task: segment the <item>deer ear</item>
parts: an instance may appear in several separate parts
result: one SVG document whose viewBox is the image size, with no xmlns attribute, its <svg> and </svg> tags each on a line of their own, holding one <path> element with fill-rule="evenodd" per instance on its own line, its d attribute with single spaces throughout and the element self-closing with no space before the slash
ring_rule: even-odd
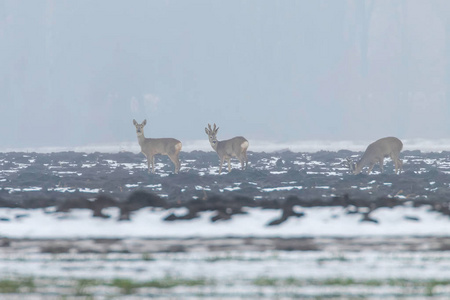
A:
<svg viewBox="0 0 450 300">
<path fill-rule="evenodd" d="M 218 132 L 219 128 L 218 126 L 215 131 L 215 134 Z"/>
<path fill-rule="evenodd" d="M 137 122 L 134 118 L 133 120 L 133 124 L 136 125 L 137 125 Z"/>
<path fill-rule="evenodd" d="M 205 132 L 208 136 L 209 134 L 209 132 L 207 128 L 205 126 Z"/>
<path fill-rule="evenodd" d="M 145 126 L 147 122 L 145 118 L 144 121 L 142 123 L 143 126 Z"/>
</svg>

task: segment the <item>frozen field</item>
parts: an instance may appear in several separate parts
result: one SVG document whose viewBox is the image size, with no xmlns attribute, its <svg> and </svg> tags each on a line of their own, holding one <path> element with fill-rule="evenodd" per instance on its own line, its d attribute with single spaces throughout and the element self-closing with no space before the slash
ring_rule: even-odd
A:
<svg viewBox="0 0 450 300">
<path fill-rule="evenodd" d="M 250 165 L 247 171 L 234 170 L 218 176 L 218 156 L 211 152 L 196 151 L 201 143 L 187 143 L 181 157 L 181 175 L 172 174 L 173 166 L 165 157 L 157 158 L 157 175 L 147 175 L 144 157 L 131 146 L 120 145 L 122 152 L 108 148 L 76 149 L 83 152 L 49 152 L 47 148 L 31 152 L 0 152 L 0 299 L 249 299 L 450 299 L 450 210 L 449 206 L 450 154 L 445 140 L 434 143 L 424 141 L 406 144 L 403 152 L 404 172 L 400 175 L 393 174 L 392 163 L 388 160 L 383 175 L 376 166 L 372 175 L 349 175 L 345 163 L 347 157 L 357 158 L 365 147 L 356 143 L 307 144 L 298 149 L 294 146 L 273 149 L 255 144 L 255 152 L 249 153 Z"/>
<path fill-rule="evenodd" d="M 21 283 L 21 299 L 41 297 L 41 299 L 56 298 L 71 295 L 80 297 L 90 297 L 98 299 L 118 298 L 143 299 L 153 297 L 170 298 L 243 299 L 241 298 L 276 299 L 306 298 L 315 299 L 396 299 L 400 297 L 408 299 L 444 299 L 450 297 L 449 278 L 449 257 L 443 253 L 379 253 L 375 252 L 357 253 L 289 252 L 239 253 L 228 252 L 203 255 L 166 254 L 160 255 L 126 255 L 120 254 L 100 255 L 96 254 L 84 255 L 22 255 L 18 257 L 1 258 L 1 267 L 9 274 L 15 273 L 15 281 Z M 11 266 L 20 263 L 21 269 Z"/>
<path fill-rule="evenodd" d="M 114 244 L 128 244 L 129 248 L 151 249 L 150 244 L 166 243 L 172 245 L 172 252 L 104 252 L 67 252 L 63 249 L 88 249 L 93 240 L 63 241 L 10 240 L 10 251 L 3 249 L 0 253 L 0 264 L 3 278 L 0 282 L 0 290 L 4 299 L 92 299 L 145 299 L 150 298 L 173 299 L 391 299 L 448 299 L 450 295 L 450 255 L 448 251 L 417 251 L 405 250 L 405 244 L 422 248 L 420 244 L 448 242 L 431 239 L 401 239 L 397 240 L 369 239 L 338 240 L 328 239 L 312 241 L 302 241 L 311 245 L 315 243 L 322 249 L 298 251 L 268 250 L 260 251 L 236 250 L 219 250 L 219 246 L 231 249 L 238 244 L 243 245 L 242 240 L 233 239 L 219 240 L 185 240 L 173 241 L 125 240 L 120 241 L 97 240 L 94 244 L 107 244 L 114 250 Z M 250 243 L 272 245 L 272 242 L 262 239 Z M 190 252 L 176 252 L 182 249 L 175 245 L 188 247 Z M 357 248 L 361 251 L 345 250 L 349 247 Z M 368 249 L 369 244 L 374 244 L 375 250 Z M 204 246 L 210 251 L 201 251 Z"/>
<path fill-rule="evenodd" d="M 337 207 L 328 207 L 294 208 L 306 216 L 299 218 L 292 217 L 282 224 L 277 226 L 265 226 L 270 221 L 278 218 L 280 214 L 279 210 L 273 209 L 249 208 L 245 209 L 245 214 L 236 215 L 230 220 L 214 222 L 210 221 L 216 212 L 203 212 L 196 218 L 192 220 L 182 220 L 173 222 L 163 221 L 166 216 L 173 213 L 180 215 L 185 214 L 187 210 L 183 208 L 166 210 L 160 209 L 143 208 L 133 213 L 131 221 L 117 221 L 120 212 L 116 207 L 103 210 L 111 218 L 93 218 L 90 210 L 75 209 L 68 213 L 55 212 L 54 208 L 42 209 L 16 209 L 6 208 L 0 209 L 0 215 L 5 221 L 1 222 L 0 232 L 1 236 L 11 238 L 164 238 L 221 238 L 230 236 L 243 238 L 251 236 L 256 237 L 281 237 L 285 238 L 306 237 L 316 237 L 407 236 L 447 236 L 450 228 L 450 217 L 431 211 L 429 206 L 413 207 L 409 204 L 391 208 L 380 208 L 374 211 L 370 216 L 379 222 L 362 222 L 360 213 L 349 214 L 347 208 Z"/>
</svg>

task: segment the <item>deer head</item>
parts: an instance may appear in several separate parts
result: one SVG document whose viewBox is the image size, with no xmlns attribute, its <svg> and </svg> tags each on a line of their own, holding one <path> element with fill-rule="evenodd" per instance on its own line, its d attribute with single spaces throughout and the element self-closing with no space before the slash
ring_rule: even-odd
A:
<svg viewBox="0 0 450 300">
<path fill-rule="evenodd" d="M 217 125 L 214 123 L 214 129 L 213 127 L 212 129 L 210 124 L 208 124 L 208 128 L 205 127 L 205 131 L 208 136 L 210 142 L 213 148 L 215 148 L 217 145 L 218 141 L 216 136 L 219 129 L 220 128 L 215 126 Z"/>
<path fill-rule="evenodd" d="M 347 157 L 347 159 L 346 157 L 347 163 L 351 173 L 354 173 L 356 169 L 356 164 L 352 159 Z"/>
<path fill-rule="evenodd" d="M 133 123 L 136 128 L 136 132 L 138 136 L 141 135 L 145 134 L 144 133 L 143 129 L 147 122 L 146 123 L 146 119 L 144 119 L 144 121 L 140 124 L 134 119 L 133 118 Z"/>
</svg>

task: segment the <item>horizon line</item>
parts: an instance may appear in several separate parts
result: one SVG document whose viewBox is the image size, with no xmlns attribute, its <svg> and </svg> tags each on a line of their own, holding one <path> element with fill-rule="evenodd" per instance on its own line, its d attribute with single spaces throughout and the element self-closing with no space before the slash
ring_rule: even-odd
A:
<svg viewBox="0 0 450 300">
<path fill-rule="evenodd" d="M 362 140 L 301 140 L 293 142 L 282 142 L 262 140 L 254 140 L 250 142 L 249 152 L 262 152 L 273 153 L 286 151 L 297 152 L 305 152 L 334 151 L 347 150 L 359 152 L 363 152 L 372 141 Z M 97 152 L 109 153 L 130 152 L 140 153 L 140 147 L 137 142 L 125 141 L 125 142 L 94 144 L 90 144 L 75 146 L 53 146 L 17 147 L 10 147 L 0 148 L 0 152 L 5 153 L 11 152 L 40 153 L 65 152 L 69 151 L 90 153 Z M 403 150 L 407 150 L 411 151 L 418 150 L 422 152 L 433 152 L 450 151 L 450 139 L 429 139 L 418 138 L 414 139 L 403 139 Z M 203 151 L 207 152 L 214 151 L 207 140 L 191 140 L 183 143 L 182 152 Z"/>
</svg>

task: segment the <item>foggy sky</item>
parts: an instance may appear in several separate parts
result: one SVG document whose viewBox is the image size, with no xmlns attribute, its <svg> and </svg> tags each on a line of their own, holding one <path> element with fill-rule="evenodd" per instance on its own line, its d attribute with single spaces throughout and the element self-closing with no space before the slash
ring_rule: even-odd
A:
<svg viewBox="0 0 450 300">
<path fill-rule="evenodd" d="M 219 140 L 243 134 L 247 139 L 278 141 L 362 139 L 371 140 L 390 135 L 406 138 L 446 138 L 450 131 L 450 1 L 388 0 L 273 1 L 265 0 L 229 1 L 166 0 L 118 1 L 0 0 L 0 134 L 2 147 L 66 146 L 137 141 L 132 120 L 147 120 L 146 137 L 174 137 L 182 141 L 205 139 L 204 126 L 214 122 L 220 127 Z"/>
</svg>

